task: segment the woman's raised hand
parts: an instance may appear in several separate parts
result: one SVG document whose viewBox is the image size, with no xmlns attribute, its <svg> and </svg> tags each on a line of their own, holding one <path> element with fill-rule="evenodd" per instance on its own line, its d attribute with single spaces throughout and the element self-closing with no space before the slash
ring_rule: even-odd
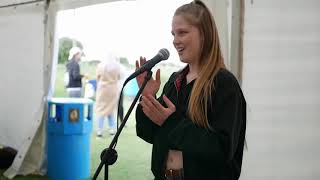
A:
<svg viewBox="0 0 320 180">
<path fill-rule="evenodd" d="M 176 107 L 175 106 L 166 95 L 162 95 L 163 99 L 167 106 L 167 108 L 165 107 L 157 101 L 154 97 L 155 96 L 148 95 L 146 96 L 142 96 L 142 99 L 140 103 L 142 107 L 142 109 L 145 115 L 156 124 L 160 126 L 162 126 L 162 125 L 170 115 L 176 111 Z"/>
<path fill-rule="evenodd" d="M 156 72 L 156 76 L 155 79 L 151 78 L 146 85 L 142 93 L 142 96 L 150 95 L 155 96 L 158 91 L 160 87 L 161 82 L 160 81 L 160 70 L 159 68 Z M 136 77 L 136 78 L 139 88 L 141 87 L 145 77 L 147 73 L 148 72 L 144 72 Z M 146 63 L 146 58 L 141 56 L 139 62 L 137 59 L 136 64 L 136 70 L 140 68 L 142 65 Z"/>
</svg>

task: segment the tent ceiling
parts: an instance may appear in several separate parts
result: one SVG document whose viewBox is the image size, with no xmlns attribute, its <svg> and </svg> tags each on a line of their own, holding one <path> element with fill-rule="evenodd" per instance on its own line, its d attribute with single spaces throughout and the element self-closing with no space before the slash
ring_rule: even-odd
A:
<svg viewBox="0 0 320 180">
<path fill-rule="evenodd" d="M 5 7 L 14 5 L 25 4 L 35 3 L 43 1 L 46 1 L 44 0 L 18 0 L 14 1 L 10 0 L 1 0 L 0 3 L 0 7 Z"/>
<path fill-rule="evenodd" d="M 122 1 L 120 0 L 56 0 L 55 3 L 56 6 L 57 4 L 58 9 L 61 10 L 77 8 L 87 6 L 103 3 L 113 2 L 118 1 Z M 121 0 L 123 1 L 125 0 Z"/>
</svg>

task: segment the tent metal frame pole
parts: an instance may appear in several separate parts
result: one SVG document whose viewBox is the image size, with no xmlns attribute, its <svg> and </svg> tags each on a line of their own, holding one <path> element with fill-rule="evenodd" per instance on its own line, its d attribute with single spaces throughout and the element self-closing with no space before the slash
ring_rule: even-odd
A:
<svg viewBox="0 0 320 180">
<path fill-rule="evenodd" d="M 22 2 L 20 3 L 10 4 L 2 6 L 0 6 L 0 8 L 5 8 L 18 6 L 23 5 L 32 4 L 42 2 L 47 0 L 34 0 L 32 1 Z"/>
</svg>

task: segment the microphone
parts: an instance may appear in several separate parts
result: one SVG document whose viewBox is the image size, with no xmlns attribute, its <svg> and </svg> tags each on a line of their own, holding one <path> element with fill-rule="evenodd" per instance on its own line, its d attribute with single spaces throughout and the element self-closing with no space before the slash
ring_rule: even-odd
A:
<svg viewBox="0 0 320 180">
<path fill-rule="evenodd" d="M 158 63 L 169 58 L 170 54 L 168 50 L 164 48 L 159 50 L 158 54 L 151 59 L 149 60 L 138 69 L 132 74 L 127 78 L 126 82 L 134 78 L 144 72 L 148 70 L 150 70 Z"/>
</svg>

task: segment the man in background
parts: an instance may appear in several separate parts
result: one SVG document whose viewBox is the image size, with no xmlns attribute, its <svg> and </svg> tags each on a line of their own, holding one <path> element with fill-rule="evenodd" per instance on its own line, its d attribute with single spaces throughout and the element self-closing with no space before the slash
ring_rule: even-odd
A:
<svg viewBox="0 0 320 180">
<path fill-rule="evenodd" d="M 66 66 L 66 67 L 68 74 L 69 79 L 66 87 L 67 87 L 67 91 L 69 95 L 69 97 L 73 97 L 77 98 L 81 97 L 82 87 L 82 78 L 87 78 L 87 76 L 80 73 L 80 68 L 79 63 L 83 54 L 81 49 L 78 47 L 72 47 L 69 52 L 69 60 Z"/>
</svg>

